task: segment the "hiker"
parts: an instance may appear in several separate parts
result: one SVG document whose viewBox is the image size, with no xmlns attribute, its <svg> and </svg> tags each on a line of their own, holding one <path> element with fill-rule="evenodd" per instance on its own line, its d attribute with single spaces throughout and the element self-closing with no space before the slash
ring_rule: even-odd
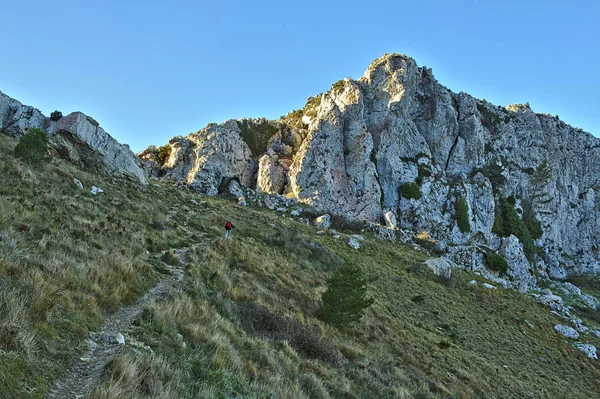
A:
<svg viewBox="0 0 600 399">
<path fill-rule="evenodd" d="M 230 237 L 231 233 L 231 230 L 235 228 L 234 227 L 233 225 L 229 220 L 225 225 L 225 236 L 226 238 Z"/>
</svg>

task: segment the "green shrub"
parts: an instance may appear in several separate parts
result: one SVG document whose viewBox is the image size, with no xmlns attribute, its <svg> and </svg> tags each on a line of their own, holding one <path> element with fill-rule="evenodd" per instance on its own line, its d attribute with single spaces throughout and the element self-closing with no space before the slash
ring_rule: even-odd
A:
<svg viewBox="0 0 600 399">
<path fill-rule="evenodd" d="M 323 293 L 322 298 L 323 304 L 318 314 L 319 318 L 326 322 L 339 327 L 344 327 L 359 321 L 363 314 L 364 310 L 372 304 L 373 300 L 367 297 L 366 283 L 358 266 L 348 264 L 336 270 L 327 281 L 327 290 Z"/>
<path fill-rule="evenodd" d="M 535 240 L 542 237 L 543 233 L 541 222 L 537 219 L 535 214 L 533 205 L 531 201 L 523 201 L 523 221 L 529 232 L 532 240 Z"/>
<path fill-rule="evenodd" d="M 172 150 L 171 146 L 168 143 L 167 145 L 159 147 L 155 150 L 155 156 L 154 154 L 155 159 L 160 165 L 164 165 L 167 159 L 170 155 Z"/>
<path fill-rule="evenodd" d="M 468 218 L 468 205 L 465 197 L 460 197 L 455 204 L 455 215 L 458 226 L 462 232 L 470 232 L 470 226 Z"/>
<path fill-rule="evenodd" d="M 485 262 L 487 267 L 491 270 L 498 272 L 502 274 L 506 273 L 508 269 L 508 264 L 505 258 L 501 255 L 493 253 L 489 253 L 485 255 Z"/>
<path fill-rule="evenodd" d="M 414 183 L 403 183 L 399 188 L 399 192 L 401 196 L 402 197 L 408 199 L 414 199 L 419 200 L 422 196 L 422 194 L 418 185 Z"/>
<path fill-rule="evenodd" d="M 237 124 L 240 130 L 240 136 L 248 146 L 253 156 L 256 157 L 266 152 L 269 141 L 273 135 L 277 133 L 278 129 L 267 120 L 262 120 L 261 122 L 257 123 L 247 120 L 237 121 Z"/>
<path fill-rule="evenodd" d="M 432 176 L 430 169 L 424 166 L 419 166 L 418 169 L 418 176 L 416 180 L 417 184 L 420 185 L 425 177 L 429 177 Z"/>
<path fill-rule="evenodd" d="M 50 114 L 50 119 L 53 121 L 57 121 L 61 119 L 63 115 L 61 111 L 56 110 Z"/>
<path fill-rule="evenodd" d="M 493 224 L 492 232 L 500 236 L 505 237 L 512 235 L 518 238 L 522 245 L 525 255 L 532 262 L 536 251 L 535 246 L 528 229 L 523 221 L 519 216 L 511 203 L 505 198 L 499 197 L 496 204 L 494 226 Z"/>
<path fill-rule="evenodd" d="M 48 160 L 47 152 L 48 148 L 48 135 L 41 129 L 37 128 L 29 129 L 29 132 L 22 136 L 19 141 L 14 150 L 15 156 L 24 160 L 32 164 L 36 164 L 36 165 Z"/>
</svg>

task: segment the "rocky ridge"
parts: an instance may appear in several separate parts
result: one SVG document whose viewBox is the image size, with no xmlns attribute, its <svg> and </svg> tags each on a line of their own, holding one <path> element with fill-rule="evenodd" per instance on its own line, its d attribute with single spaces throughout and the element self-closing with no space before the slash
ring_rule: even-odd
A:
<svg viewBox="0 0 600 399">
<path fill-rule="evenodd" d="M 146 176 L 140 167 L 140 163 L 138 159 L 128 146 L 121 144 L 107 133 L 94 119 L 80 112 L 75 112 L 65 116 L 59 113 L 54 114 L 50 117 L 46 117 L 36 108 L 24 105 L 18 101 L 0 92 L 0 132 L 18 138 L 33 128 L 43 129 L 48 133 L 51 145 L 59 155 L 71 161 L 105 173 L 128 176 L 137 180 L 143 184 L 147 184 Z"/>
<path fill-rule="evenodd" d="M 443 256 L 462 267 L 498 276 L 487 269 L 486 254 L 500 253 L 508 262 L 507 275 L 515 288 L 526 290 L 539 278 L 565 278 L 568 274 L 597 273 L 600 269 L 598 250 L 600 240 L 597 229 L 600 212 L 600 140 L 549 115 L 535 113 L 526 105 L 497 106 L 464 93 L 453 93 L 436 81 L 430 69 L 418 66 L 412 58 L 397 54 L 388 54 L 374 61 L 358 81 L 348 78 L 335 83 L 328 92 L 310 98 L 303 109 L 292 112 L 277 122 L 260 119 L 230 120 L 222 124 L 214 124 L 186 137 L 174 137 L 164 148 L 162 160 L 157 158 L 157 147 L 152 147 L 141 153 L 145 169 L 151 176 L 186 184 L 202 193 L 213 195 L 222 191 L 225 183 L 233 179 L 256 191 L 287 196 L 323 211 L 369 221 L 374 229 L 389 239 L 426 231 Z M 528 233 L 497 228 L 502 203 L 509 203 L 520 219 L 535 227 Z M 466 201 L 466 214 L 458 215 L 458 201 Z"/>
</svg>

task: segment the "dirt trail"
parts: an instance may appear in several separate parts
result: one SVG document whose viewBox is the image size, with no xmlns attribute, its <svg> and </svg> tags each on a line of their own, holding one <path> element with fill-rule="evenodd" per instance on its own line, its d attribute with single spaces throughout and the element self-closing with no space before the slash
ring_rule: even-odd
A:
<svg viewBox="0 0 600 399">
<path fill-rule="evenodd" d="M 167 293 L 171 289 L 176 288 L 183 279 L 184 273 L 184 266 L 187 262 L 188 248 L 183 248 L 173 251 L 180 260 L 181 266 L 162 265 L 169 271 L 171 275 L 162 275 L 161 279 L 157 285 L 151 289 L 134 305 L 122 308 L 106 318 L 98 331 L 90 334 L 90 341 L 89 350 L 81 355 L 79 359 L 66 373 L 64 377 L 53 384 L 46 395 L 46 399 L 72 399 L 85 398 L 100 381 L 104 369 L 108 362 L 126 346 L 117 342 L 117 336 L 130 326 L 138 315 L 148 304 L 151 300 Z"/>
</svg>

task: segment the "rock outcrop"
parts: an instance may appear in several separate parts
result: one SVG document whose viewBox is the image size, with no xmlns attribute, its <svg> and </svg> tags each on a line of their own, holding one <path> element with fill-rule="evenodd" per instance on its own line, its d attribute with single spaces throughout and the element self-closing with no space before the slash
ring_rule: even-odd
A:
<svg viewBox="0 0 600 399">
<path fill-rule="evenodd" d="M 55 120 L 46 117 L 38 110 L 30 106 L 23 105 L 18 101 L 0 92 L 0 132 L 18 138 L 33 128 L 43 129 L 49 134 L 50 145 L 55 148 L 58 154 L 69 160 L 105 173 L 129 176 L 147 185 L 146 177 L 140 166 L 139 160 L 127 145 L 120 144 L 103 129 L 99 125 L 94 119 L 79 112 L 75 112 Z"/>
<path fill-rule="evenodd" d="M 310 98 L 303 109 L 292 112 L 278 122 L 244 120 L 209 126 L 196 134 L 171 140 L 172 153 L 154 176 L 183 181 L 203 193 L 215 194 L 223 180 L 235 178 L 249 187 L 265 192 L 293 197 L 322 211 L 377 223 L 397 225 L 398 229 L 427 232 L 450 259 L 463 267 L 476 270 L 485 268 L 483 253 L 500 252 L 509 262 L 508 277 L 515 280 L 515 286 L 526 290 L 539 278 L 563 278 L 570 274 L 599 271 L 600 172 L 600 140 L 549 115 L 535 113 L 526 105 L 497 106 L 464 93 L 454 93 L 437 82 L 430 69 L 418 66 L 414 60 L 404 55 L 388 54 L 374 61 L 359 80 L 345 79 L 335 83 L 328 92 Z M 498 219 L 504 212 L 508 228 L 498 228 Z M 459 204 L 468 204 L 466 214 L 458 215 Z M 499 206 L 508 202 L 516 216 Z M 397 216 L 397 223 L 392 223 L 389 212 Z"/>
</svg>

